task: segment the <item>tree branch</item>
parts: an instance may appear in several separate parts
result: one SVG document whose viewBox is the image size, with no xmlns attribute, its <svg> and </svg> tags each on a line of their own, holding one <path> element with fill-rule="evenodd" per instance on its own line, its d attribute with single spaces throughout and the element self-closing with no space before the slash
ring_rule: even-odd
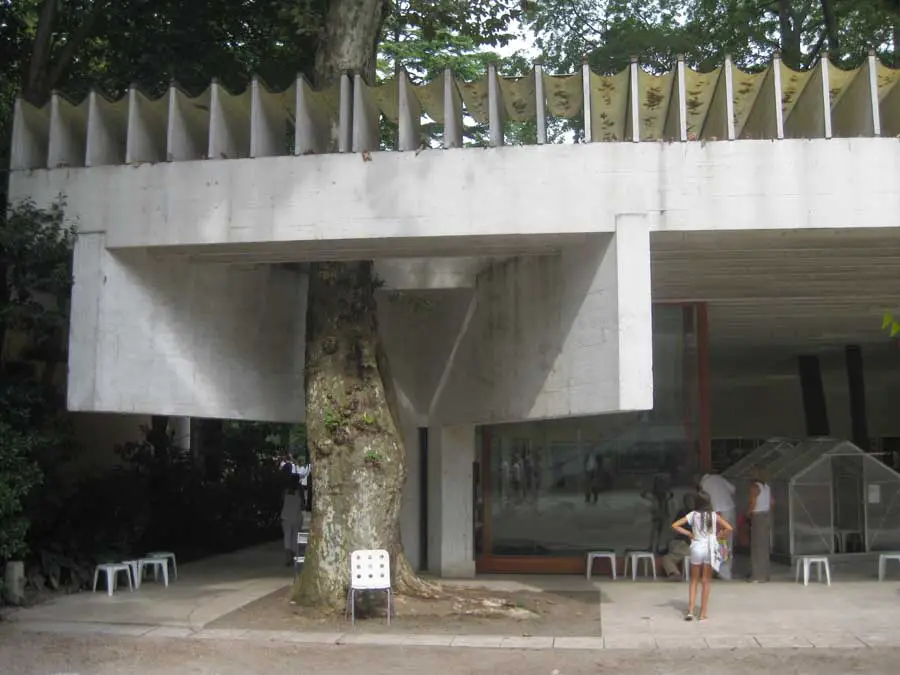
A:
<svg viewBox="0 0 900 675">
<path fill-rule="evenodd" d="M 59 82 L 70 66 L 77 51 L 89 37 L 96 21 L 109 4 L 109 0 L 96 0 L 90 12 L 66 42 L 49 74 L 47 82 L 47 91 L 52 90 Z"/>
<path fill-rule="evenodd" d="M 43 103 L 43 98 L 40 94 L 47 89 L 43 84 L 43 75 L 47 72 L 50 55 L 50 48 L 57 11 L 58 4 L 57 0 L 44 0 L 41 11 L 26 80 L 23 84 L 23 96 L 32 103 L 37 104 Z"/>
</svg>

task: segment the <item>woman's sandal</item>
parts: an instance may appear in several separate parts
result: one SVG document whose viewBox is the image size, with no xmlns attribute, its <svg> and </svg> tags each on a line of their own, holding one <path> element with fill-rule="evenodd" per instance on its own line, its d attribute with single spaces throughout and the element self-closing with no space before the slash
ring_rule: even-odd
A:
<svg viewBox="0 0 900 675">
<path fill-rule="evenodd" d="M 694 621 L 695 617 L 694 616 L 691 612 L 689 612 L 685 615 L 684 620 L 688 622 Z"/>
<path fill-rule="evenodd" d="M 708 619 L 708 617 L 706 616 L 700 616 L 699 618 L 699 622 L 706 622 Z"/>
</svg>

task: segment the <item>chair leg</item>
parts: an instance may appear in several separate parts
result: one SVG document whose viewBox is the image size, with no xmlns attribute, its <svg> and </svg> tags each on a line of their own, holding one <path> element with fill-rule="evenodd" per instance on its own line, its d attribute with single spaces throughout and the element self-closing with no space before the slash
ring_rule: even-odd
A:
<svg viewBox="0 0 900 675">
<path fill-rule="evenodd" d="M 171 559 L 173 571 L 174 579 L 176 580 L 178 579 L 177 564 L 174 555 Z"/>
<path fill-rule="evenodd" d="M 134 587 L 132 577 L 131 567 L 129 566 L 125 572 L 128 584 L 129 590 L 130 592 L 134 592 Z"/>
<path fill-rule="evenodd" d="M 824 566 L 825 568 L 826 584 L 830 587 L 831 583 L 830 572 L 830 565 L 827 561 Z"/>
<path fill-rule="evenodd" d="M 801 560 L 798 559 L 796 562 L 795 569 L 795 583 L 798 583 L 800 579 L 801 565 Z"/>
<path fill-rule="evenodd" d="M 168 588 L 169 583 L 168 568 L 168 563 L 166 563 L 166 564 L 162 569 L 162 574 L 165 588 Z"/>
<path fill-rule="evenodd" d="M 108 596 L 111 597 L 113 596 L 116 584 L 116 574 L 109 569 L 106 570 L 106 577 Z"/>
<path fill-rule="evenodd" d="M 652 576 L 655 582 L 657 579 L 657 572 L 656 567 L 655 558 L 647 562 L 651 565 Z"/>
<path fill-rule="evenodd" d="M 589 580 L 591 579 L 592 571 L 592 566 L 593 560 L 589 555 L 587 558 L 586 577 L 586 579 Z"/>
<path fill-rule="evenodd" d="M 99 568 L 95 568 L 93 582 L 92 592 L 96 592 L 98 582 L 99 574 L 100 571 Z"/>
<path fill-rule="evenodd" d="M 616 561 L 615 557 L 611 557 L 610 560 L 612 581 L 617 579 Z"/>
<path fill-rule="evenodd" d="M 807 560 L 803 560 L 803 570 L 804 586 L 808 586 L 809 578 L 810 566 L 810 562 Z"/>
<path fill-rule="evenodd" d="M 350 594 L 351 623 L 353 625 L 355 625 L 355 589 L 351 589 Z"/>
<path fill-rule="evenodd" d="M 392 596 L 392 592 L 391 588 L 387 588 L 387 625 L 390 626 L 391 622 L 391 616 Z"/>
</svg>

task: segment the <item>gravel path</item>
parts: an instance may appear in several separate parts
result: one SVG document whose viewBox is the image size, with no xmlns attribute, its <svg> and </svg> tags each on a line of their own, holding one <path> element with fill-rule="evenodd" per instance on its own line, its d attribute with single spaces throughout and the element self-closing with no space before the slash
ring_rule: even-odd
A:
<svg viewBox="0 0 900 675">
<path fill-rule="evenodd" d="M 757 675 L 761 672 L 831 675 L 896 673 L 900 649 L 798 649 L 794 650 L 620 651 L 607 650 L 600 652 L 558 650 L 544 651 L 342 646 L 295 645 L 239 641 L 157 639 L 102 636 L 73 637 L 49 634 L 20 634 L 0 631 L 0 673 L 7 675 L 217 675 L 291 674 L 340 675 L 355 672 L 378 675 L 432 672 L 447 675 L 509 674 L 524 675 L 568 675 L 606 673 L 665 673 L 673 675 Z"/>
</svg>

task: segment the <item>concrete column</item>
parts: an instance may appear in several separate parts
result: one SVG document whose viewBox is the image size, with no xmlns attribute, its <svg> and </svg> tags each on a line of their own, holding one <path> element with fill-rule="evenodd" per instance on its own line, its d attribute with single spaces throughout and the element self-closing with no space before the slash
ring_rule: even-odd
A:
<svg viewBox="0 0 900 675">
<path fill-rule="evenodd" d="M 475 457 L 475 427 L 470 425 L 429 427 L 428 436 L 428 566 L 430 572 L 440 577 L 451 578 L 471 578 L 475 575 L 473 517 L 473 465 Z"/>
<path fill-rule="evenodd" d="M 174 434 L 174 446 L 188 452 L 191 448 L 191 417 L 178 417 L 171 420 Z"/>
<path fill-rule="evenodd" d="M 855 444 L 865 451 L 869 451 L 869 437 L 865 390 L 865 381 L 862 348 L 858 345 L 847 345 L 845 349 L 846 366 L 847 370 L 852 438 Z"/>
<path fill-rule="evenodd" d="M 819 359 L 814 355 L 799 355 L 798 360 L 798 368 L 802 395 L 806 432 L 807 436 L 828 436 L 830 432 L 826 400 Z"/>
</svg>

